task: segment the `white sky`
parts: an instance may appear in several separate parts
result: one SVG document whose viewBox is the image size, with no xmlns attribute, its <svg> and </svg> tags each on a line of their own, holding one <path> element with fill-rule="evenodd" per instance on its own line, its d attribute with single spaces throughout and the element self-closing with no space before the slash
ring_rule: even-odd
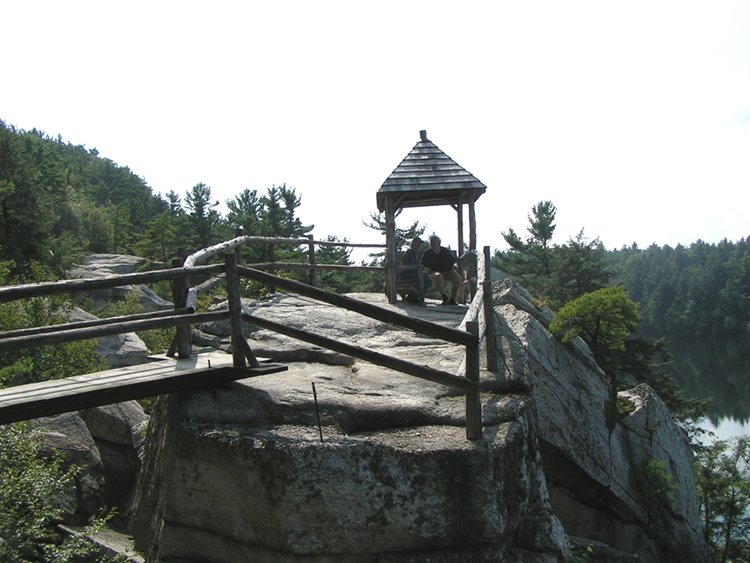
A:
<svg viewBox="0 0 750 563">
<path fill-rule="evenodd" d="M 314 225 L 317 239 L 333 234 L 358 242 L 383 242 L 379 234 L 361 225 L 376 208 L 375 195 L 381 184 L 418 141 L 421 128 L 436 145 L 489 187 L 477 203 L 478 245 L 505 249 L 501 233 L 511 227 L 524 236 L 531 205 L 550 199 L 558 209 L 554 243 L 563 244 L 583 227 L 589 239 L 599 237 L 609 250 L 631 244 L 689 244 L 699 239 L 709 242 L 750 236 L 750 3 L 717 1 L 478 2 L 474 1 L 267 1 L 263 2 L 67 1 L 1 0 L 0 5 L 0 119 L 21 129 L 35 128 L 92 149 L 139 174 L 157 192 L 183 193 L 202 181 L 222 203 L 247 187 L 263 193 L 273 184 L 293 186 L 302 197 L 301 219 Z M 405 212 L 396 221 L 401 227 L 418 218 L 455 248 L 456 213 L 448 208 Z"/>
</svg>

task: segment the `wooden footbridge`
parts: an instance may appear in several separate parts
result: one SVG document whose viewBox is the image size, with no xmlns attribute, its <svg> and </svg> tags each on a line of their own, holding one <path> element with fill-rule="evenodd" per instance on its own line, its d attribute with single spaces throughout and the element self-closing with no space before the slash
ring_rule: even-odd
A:
<svg viewBox="0 0 750 563">
<path fill-rule="evenodd" d="M 176 335 L 165 357 L 158 361 L 61 379 L 0 389 L 0 424 L 8 423 L 167 393 L 187 391 L 240 379 L 286 371 L 286 365 L 258 360 L 243 334 L 243 322 L 247 322 L 416 377 L 456 388 L 465 393 L 467 438 L 474 440 L 482 437 L 482 424 L 479 385 L 479 344 L 482 337 L 493 338 L 489 272 L 489 247 L 479 257 L 477 271 L 484 272 L 483 290 L 476 292 L 465 318 L 465 330 L 446 327 L 271 274 L 238 263 L 239 249 L 250 237 L 239 237 L 189 256 L 182 267 L 96 278 L 0 287 L 0 302 L 168 280 L 172 283 L 174 309 L 112 318 L 25 329 L 0 333 L 0 353 L 155 328 L 176 327 Z M 243 277 L 295 293 L 465 347 L 464 373 L 456 375 L 279 324 L 241 311 L 240 287 Z M 193 354 L 190 326 L 218 320 L 229 320 L 232 352 L 231 362 L 218 355 Z M 189 281 L 222 276 L 226 284 L 228 308 L 220 311 L 196 312 L 196 292 Z M 224 263 L 201 265 L 196 263 L 220 254 L 224 254 Z M 497 361 L 493 353 L 495 346 L 488 346 L 488 369 L 493 370 Z M 308 239 L 294 241 L 310 245 Z"/>
</svg>

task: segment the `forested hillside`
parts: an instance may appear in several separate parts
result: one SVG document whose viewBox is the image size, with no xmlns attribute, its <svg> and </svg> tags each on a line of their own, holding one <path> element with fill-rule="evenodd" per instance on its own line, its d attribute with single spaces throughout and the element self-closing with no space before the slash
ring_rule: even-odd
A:
<svg viewBox="0 0 750 563">
<path fill-rule="evenodd" d="M 43 263 L 58 274 L 85 251 L 120 251 L 128 249 L 156 216 L 167 209 L 167 204 L 152 192 L 145 182 L 128 169 L 98 156 L 97 151 L 51 139 L 39 131 L 19 131 L 0 120 L 0 259 L 14 262 L 14 270 L 20 274 L 33 262 Z"/>
<path fill-rule="evenodd" d="M 598 239 L 589 240 L 582 231 L 562 245 L 552 244 L 556 209 L 552 202 L 542 201 L 533 207 L 529 216 L 528 236 L 524 238 L 511 229 L 501 234 L 511 249 L 496 252 L 493 261 L 494 265 L 519 280 L 543 303 L 555 310 L 587 293 L 612 285 L 623 285 L 632 299 L 639 304 L 641 322 L 639 332 L 648 337 L 682 338 L 712 336 L 750 336 L 750 237 L 736 242 L 723 241 L 715 245 L 697 241 L 686 247 L 681 245 L 674 247 L 653 245 L 645 249 L 634 247 L 607 251 Z"/>
<path fill-rule="evenodd" d="M 616 273 L 615 279 L 625 286 L 633 299 L 640 303 L 641 330 L 651 336 L 666 335 L 672 338 L 702 336 L 750 336 L 750 238 L 735 242 L 723 241 L 715 245 L 697 241 L 686 247 L 681 245 L 674 247 L 653 245 L 646 249 L 629 248 L 608 252 L 606 258 Z"/>
<path fill-rule="evenodd" d="M 18 130 L 0 120 L 0 259 L 15 280 L 29 276 L 34 265 L 42 265 L 52 276 L 59 276 L 88 252 L 134 253 L 166 264 L 174 258 L 232 237 L 240 227 L 248 234 L 268 236 L 299 237 L 311 232 L 313 225 L 304 225 L 297 214 L 302 200 L 293 187 L 273 186 L 260 196 L 256 190 L 246 189 L 226 202 L 226 217 L 218 211 L 219 202 L 212 198 L 211 187 L 199 182 L 182 195 L 170 190 L 163 198 L 127 167 L 99 156 L 97 151 L 49 137 L 42 132 Z M 276 251 L 276 258 L 285 259 L 283 248 Z"/>
</svg>

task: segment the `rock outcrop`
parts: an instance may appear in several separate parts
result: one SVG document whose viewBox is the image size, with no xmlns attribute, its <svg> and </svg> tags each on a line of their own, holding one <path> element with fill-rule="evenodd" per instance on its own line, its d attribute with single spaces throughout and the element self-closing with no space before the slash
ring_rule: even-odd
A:
<svg viewBox="0 0 750 563">
<path fill-rule="evenodd" d="M 97 278 L 115 274 L 125 274 L 132 273 L 149 263 L 146 259 L 134 256 L 113 254 L 88 253 L 84 264 L 76 266 L 67 272 L 67 278 L 74 279 Z M 124 299 L 131 293 L 135 293 L 146 311 L 156 311 L 172 308 L 174 304 L 161 298 L 146 285 L 138 284 L 112 288 L 95 289 L 85 292 L 86 296 L 92 300 L 93 304 L 92 310 L 96 312 L 111 302 Z"/>
<path fill-rule="evenodd" d="M 140 468 L 147 416 L 136 400 L 122 403 L 36 419 L 31 422 L 34 433 L 45 443 L 45 452 L 62 456 L 65 467 L 78 466 L 81 470 L 70 487 L 60 493 L 55 500 L 65 512 L 65 522 L 69 524 L 82 524 L 104 508 L 116 508 L 120 514 L 125 513 L 131 504 L 135 480 Z"/>
<path fill-rule="evenodd" d="M 524 381 L 534 403 L 543 463 L 552 505 L 568 534 L 607 544 L 628 553 L 638 554 L 642 561 L 711 561 L 711 555 L 701 538 L 692 452 L 682 429 L 673 422 L 669 412 L 656 394 L 645 384 L 617 395 L 623 414 L 613 429 L 609 430 L 606 420 L 609 380 L 595 363 L 584 342 L 578 338 L 571 346 L 564 346 L 547 331 L 546 326 L 551 319 L 549 313 L 537 309 L 527 293 L 508 279 L 496 286 L 493 295 L 500 331 L 499 344 L 502 348 L 510 379 Z M 649 462 L 656 462 L 665 468 L 676 490 L 660 496 L 649 490 Z"/>
<path fill-rule="evenodd" d="M 289 363 L 289 372 L 250 379 L 199 392 L 159 398 L 152 417 L 133 512 L 133 533 L 140 548 L 149 553 L 149 561 L 205 560 L 305 561 L 561 561 L 571 557 L 570 545 L 591 545 L 606 561 L 711 561 L 700 535 L 690 450 L 683 434 L 652 390 L 642 385 L 620 396 L 626 413 L 613 429 L 607 426 L 608 382 L 582 340 L 565 347 L 545 329 L 552 315 L 536 308 L 528 294 L 508 280 L 494 285 L 494 304 L 500 330 L 495 344 L 502 353 L 500 373 L 482 373 L 484 439 L 472 442 L 465 439 L 463 397 L 442 386 L 419 380 L 248 326 L 245 333 L 255 354 Z M 247 305 L 247 312 L 453 373 L 461 366 L 463 351 L 335 308 L 277 295 L 268 302 Z M 358 296 L 412 315 L 457 327 L 465 309 L 458 307 L 387 305 L 381 296 Z M 680 489 L 656 498 L 647 491 L 647 463 L 659 461 Z M 200 342 L 227 347 L 225 327 L 215 324 L 194 333 Z"/>
</svg>

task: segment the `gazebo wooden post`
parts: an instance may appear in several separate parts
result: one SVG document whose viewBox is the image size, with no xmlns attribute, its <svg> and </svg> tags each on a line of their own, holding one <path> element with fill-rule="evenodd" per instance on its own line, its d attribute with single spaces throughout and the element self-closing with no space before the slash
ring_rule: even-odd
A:
<svg viewBox="0 0 750 563">
<path fill-rule="evenodd" d="M 477 280 L 471 282 L 471 292 L 473 297 L 478 288 L 477 286 L 480 274 L 477 270 L 477 257 L 475 252 L 477 245 L 476 220 L 474 199 L 469 199 L 469 250 L 472 256 L 471 265 L 471 271 L 469 274 L 469 280 Z"/>
<path fill-rule="evenodd" d="M 473 199 L 469 199 L 469 250 L 473 252 L 477 247 L 476 219 L 475 210 L 475 203 Z"/>
<path fill-rule="evenodd" d="M 457 214 L 458 232 L 458 247 L 456 251 L 457 258 L 461 256 L 463 252 L 464 241 L 464 237 L 463 230 L 464 232 L 463 217 L 463 195 L 459 193 L 458 197 L 458 201 L 456 210 Z"/>
<path fill-rule="evenodd" d="M 386 236 L 386 246 L 385 263 L 387 280 L 386 284 L 387 296 L 390 304 L 396 304 L 396 293 L 397 265 L 396 263 L 395 216 L 394 202 L 392 197 L 385 197 L 385 204 Z"/>
</svg>

